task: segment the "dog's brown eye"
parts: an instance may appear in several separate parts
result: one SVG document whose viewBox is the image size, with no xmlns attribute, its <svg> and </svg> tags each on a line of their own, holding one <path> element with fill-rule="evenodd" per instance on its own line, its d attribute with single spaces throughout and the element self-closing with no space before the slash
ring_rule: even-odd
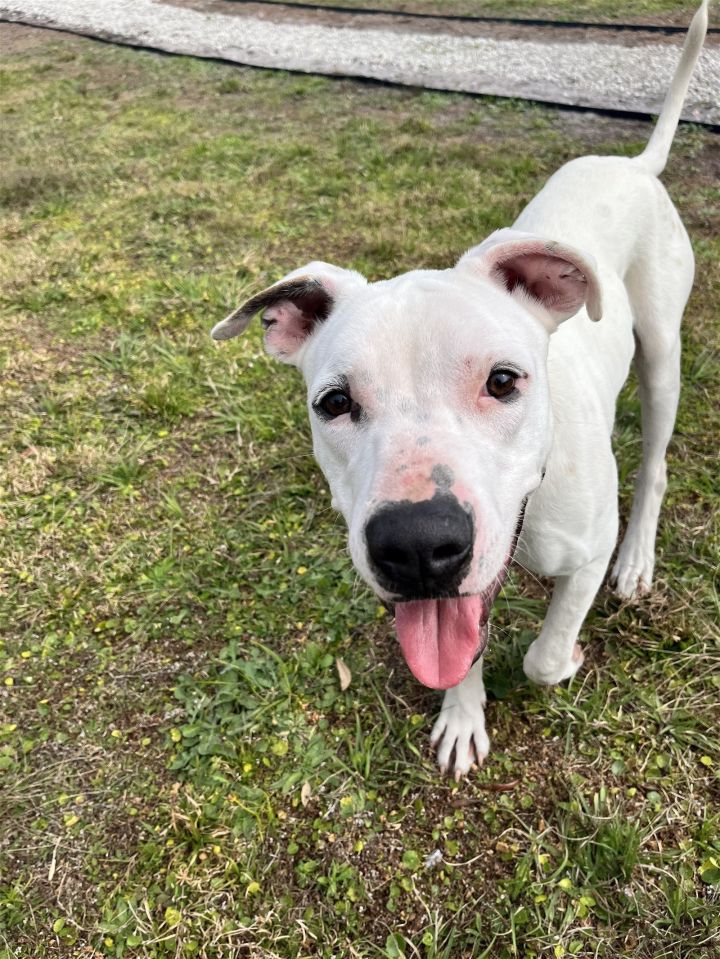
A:
<svg viewBox="0 0 720 959">
<path fill-rule="evenodd" d="M 336 390 L 326 394 L 318 403 L 318 408 L 329 417 L 334 418 L 353 411 L 354 404 L 350 396 L 346 393 L 340 390 Z"/>
<path fill-rule="evenodd" d="M 495 370 L 491 374 L 487 381 L 486 386 L 489 395 L 497 399 L 505 399 L 512 395 L 515 390 L 515 385 L 518 375 L 508 370 Z"/>
</svg>

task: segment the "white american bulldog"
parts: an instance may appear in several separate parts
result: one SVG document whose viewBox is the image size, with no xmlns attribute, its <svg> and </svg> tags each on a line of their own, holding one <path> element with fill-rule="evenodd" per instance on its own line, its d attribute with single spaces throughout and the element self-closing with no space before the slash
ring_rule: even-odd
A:
<svg viewBox="0 0 720 959">
<path fill-rule="evenodd" d="M 619 595 L 629 597 L 651 587 L 658 515 L 666 484 L 665 452 L 672 432 L 679 394 L 680 322 L 693 280 L 694 258 L 686 232 L 658 176 L 664 167 L 707 24 L 707 0 L 695 15 L 658 124 L 644 152 L 635 158 L 585 156 L 562 167 L 524 210 L 512 228 L 498 231 L 463 255 L 453 269 L 415 271 L 372 284 L 358 273 L 313 261 L 247 301 L 211 331 L 216 340 L 237 336 L 262 309 L 266 350 L 277 358 L 300 368 L 305 376 L 315 455 L 347 524 L 352 562 L 379 597 L 394 605 L 399 643 L 409 667 L 422 684 L 447 691 L 432 735 L 441 768 L 460 777 L 487 755 L 482 667 L 490 608 L 514 555 L 526 568 L 556 580 L 544 626 L 524 657 L 524 671 L 535 682 L 553 684 L 571 678 L 583 662 L 577 635 L 603 579 L 615 546 L 618 526 L 617 473 L 610 440 L 616 401 L 634 355 L 642 400 L 643 453 L 629 525 L 611 575 Z"/>
</svg>

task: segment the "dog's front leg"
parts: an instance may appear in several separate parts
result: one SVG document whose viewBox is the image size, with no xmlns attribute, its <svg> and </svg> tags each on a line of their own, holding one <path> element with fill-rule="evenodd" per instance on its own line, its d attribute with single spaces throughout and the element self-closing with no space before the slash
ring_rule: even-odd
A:
<svg viewBox="0 0 720 959">
<path fill-rule="evenodd" d="M 572 677 L 582 665 L 584 657 L 577 641 L 582 624 L 602 583 L 610 557 L 609 551 L 568 576 L 557 576 L 548 611 L 539 637 L 532 643 L 525 656 L 523 664 L 524 671 L 528 678 L 537 683 L 549 685 L 561 682 Z"/>
<path fill-rule="evenodd" d="M 485 728 L 484 708 L 486 697 L 482 676 L 482 656 L 472 667 L 462 682 L 446 691 L 440 714 L 431 732 L 431 744 L 437 747 L 437 759 L 442 771 L 453 770 L 457 781 L 476 764 L 482 764 L 489 751 L 489 741 Z"/>
</svg>

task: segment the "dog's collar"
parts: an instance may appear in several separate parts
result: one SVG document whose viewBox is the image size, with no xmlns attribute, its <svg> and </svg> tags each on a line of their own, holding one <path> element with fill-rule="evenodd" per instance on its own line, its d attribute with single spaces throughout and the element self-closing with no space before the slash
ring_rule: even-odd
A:
<svg viewBox="0 0 720 959">
<path fill-rule="evenodd" d="M 507 565 L 509 567 L 513 561 L 516 548 L 522 531 L 527 503 L 529 498 L 529 495 L 523 499 L 520 510 L 517 523 L 512 542 Z"/>
<path fill-rule="evenodd" d="M 521 504 L 517 523 L 510 550 L 509 557 L 506 565 L 509 567 L 513 560 L 515 551 L 522 531 L 526 507 L 531 495 L 539 489 L 544 479 L 546 472 L 546 467 L 542 468 L 540 482 L 537 487 L 525 496 Z"/>
</svg>

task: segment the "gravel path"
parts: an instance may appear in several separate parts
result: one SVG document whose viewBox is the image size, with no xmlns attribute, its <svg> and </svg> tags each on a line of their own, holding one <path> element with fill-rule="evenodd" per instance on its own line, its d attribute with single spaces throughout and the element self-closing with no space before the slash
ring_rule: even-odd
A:
<svg viewBox="0 0 720 959">
<path fill-rule="evenodd" d="M 343 27 L 251 17 L 231 4 L 198 0 L 101 0 L 0 0 L 0 18 L 54 27 L 176 53 L 220 58 L 244 64 L 324 74 L 366 77 L 431 88 L 520 97 L 573 105 L 655 113 L 659 110 L 679 56 L 678 45 L 664 42 L 639 46 L 592 42 L 572 43 L 404 32 L 386 29 Z M 720 123 L 720 47 L 710 46 L 702 52 L 693 80 L 683 117 L 708 123 Z"/>
</svg>

